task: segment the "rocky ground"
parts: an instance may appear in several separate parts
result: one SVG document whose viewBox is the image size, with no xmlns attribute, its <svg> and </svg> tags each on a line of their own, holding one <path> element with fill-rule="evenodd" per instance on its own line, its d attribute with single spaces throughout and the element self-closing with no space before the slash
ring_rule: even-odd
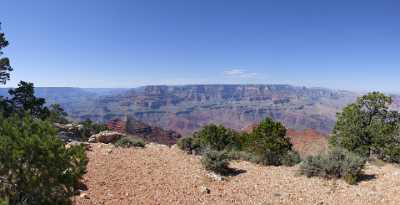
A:
<svg viewBox="0 0 400 205">
<path fill-rule="evenodd" d="M 210 179 L 202 168 L 198 157 L 186 154 L 174 147 L 170 148 L 162 145 L 151 144 L 143 149 L 137 148 L 123 149 L 104 144 L 92 144 L 92 151 L 87 152 L 89 157 L 88 172 L 83 179 L 89 190 L 74 198 L 76 205 L 123 205 L 144 204 L 148 205 L 157 204 L 257 204 L 261 205 L 274 204 L 358 204 L 362 205 L 369 204 L 400 204 L 400 168 L 393 165 L 386 164 L 374 165 L 368 164 L 364 178 L 358 185 L 348 185 L 340 180 L 327 180 L 300 176 L 296 173 L 297 167 L 264 167 L 245 162 L 233 162 L 231 166 L 243 172 L 235 176 L 229 177 L 221 182 Z"/>
</svg>

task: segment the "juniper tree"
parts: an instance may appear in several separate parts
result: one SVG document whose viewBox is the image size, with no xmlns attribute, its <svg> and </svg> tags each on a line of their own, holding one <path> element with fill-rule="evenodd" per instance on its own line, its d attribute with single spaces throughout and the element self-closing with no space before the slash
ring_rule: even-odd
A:
<svg viewBox="0 0 400 205">
<path fill-rule="evenodd" d="M 335 146 L 339 146 L 359 154 L 366 157 L 375 156 L 383 160 L 400 162 L 400 149 L 399 128 L 400 116 L 399 112 L 389 109 L 389 105 L 393 102 L 390 97 L 378 92 L 373 92 L 358 98 L 356 102 L 345 107 L 342 112 L 337 114 L 337 120 L 330 142 L 331 145 Z"/>
</svg>

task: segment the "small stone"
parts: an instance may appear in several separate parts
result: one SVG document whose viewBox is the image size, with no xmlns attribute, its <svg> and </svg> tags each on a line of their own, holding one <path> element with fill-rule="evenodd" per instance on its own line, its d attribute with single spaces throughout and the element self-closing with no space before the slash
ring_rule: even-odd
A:
<svg viewBox="0 0 400 205">
<path fill-rule="evenodd" d="M 207 176 L 211 179 L 217 181 L 223 181 L 224 179 L 222 176 L 211 172 L 212 173 L 208 173 Z"/>
<path fill-rule="evenodd" d="M 91 198 L 87 195 L 89 194 L 83 193 L 82 194 L 81 192 L 80 197 L 85 199 L 89 199 Z"/>
<path fill-rule="evenodd" d="M 200 192 L 204 194 L 210 194 L 211 190 L 208 188 L 204 186 L 201 186 L 200 188 Z"/>
</svg>

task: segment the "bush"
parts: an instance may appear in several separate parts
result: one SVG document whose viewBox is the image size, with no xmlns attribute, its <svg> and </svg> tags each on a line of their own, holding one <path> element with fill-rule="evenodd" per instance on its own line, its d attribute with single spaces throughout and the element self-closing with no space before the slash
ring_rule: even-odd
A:
<svg viewBox="0 0 400 205">
<path fill-rule="evenodd" d="M 394 143 L 388 143 L 382 146 L 381 147 L 380 154 L 377 158 L 387 162 L 396 163 L 400 163 L 400 143 L 398 142 Z"/>
<path fill-rule="evenodd" d="M 212 150 L 208 150 L 204 152 L 204 153 L 201 160 L 202 164 L 206 170 L 212 171 L 218 174 L 225 175 L 229 173 L 230 172 L 229 165 L 229 158 L 225 151 L 220 151 Z"/>
<path fill-rule="evenodd" d="M 135 147 L 139 147 L 144 148 L 145 146 L 145 142 L 143 140 L 139 139 L 132 138 L 128 137 L 124 137 L 115 142 L 115 146 L 120 147 L 126 148 Z"/>
<path fill-rule="evenodd" d="M 62 141 L 56 137 L 56 132 L 50 123 L 26 115 L 21 118 L 17 115 L 6 119 L 0 116 L 0 176 L 1 180 L 0 187 L 0 199 L 5 199 L 11 204 L 22 204 L 27 202 L 32 205 L 71 204 L 70 198 L 73 196 L 75 188 L 86 170 L 87 158 L 83 147 L 78 146 L 66 149 Z"/>
<path fill-rule="evenodd" d="M 358 98 L 356 102 L 351 104 L 344 108 L 342 112 L 337 114 L 337 121 L 330 139 L 330 144 L 333 146 L 339 146 L 356 153 L 366 158 L 371 157 L 377 158 L 389 162 L 400 162 L 400 142 L 399 135 L 400 131 L 399 127 L 400 121 L 400 112 L 390 109 L 390 105 L 392 102 L 392 98 L 381 93 L 377 92 L 372 92 Z"/>
<path fill-rule="evenodd" d="M 300 156 L 297 152 L 293 151 L 289 151 L 289 152 L 282 156 L 280 160 L 281 160 L 282 165 L 289 166 L 293 166 L 301 162 L 301 160 Z"/>
<path fill-rule="evenodd" d="M 194 137 L 185 137 L 178 140 L 177 143 L 178 148 L 179 148 L 184 151 L 190 154 L 199 154 L 201 149 L 200 144 L 199 145 L 198 140 L 194 139 Z"/>
<path fill-rule="evenodd" d="M 359 178 L 362 173 L 362 170 L 365 164 L 366 160 L 358 155 L 341 148 L 334 148 L 324 155 L 312 156 L 308 157 L 300 166 L 300 173 L 309 177 L 316 176 L 326 178 L 342 178 L 350 184 L 355 184 Z"/>
<path fill-rule="evenodd" d="M 241 144 L 238 140 L 239 136 L 236 132 L 230 129 L 228 129 L 221 125 L 218 125 L 210 124 L 201 129 L 200 131 L 194 134 L 194 138 L 198 142 L 201 149 L 209 148 L 210 149 L 220 151 L 224 150 L 228 150 L 236 148 L 240 148 Z"/>
<path fill-rule="evenodd" d="M 83 141 L 87 141 L 90 136 L 100 133 L 100 132 L 108 130 L 107 126 L 104 124 L 99 124 L 88 119 L 82 122 L 81 123 L 83 127 L 80 131 L 80 136 L 82 140 Z"/>
<path fill-rule="evenodd" d="M 253 154 L 249 152 L 245 151 L 230 151 L 228 154 L 230 159 L 235 160 L 240 160 L 247 161 L 255 163 L 259 163 L 260 159 Z"/>
<path fill-rule="evenodd" d="M 249 152 L 254 154 L 258 159 L 259 163 L 266 165 L 273 165 L 277 166 L 285 163 L 290 164 L 298 162 L 297 156 L 298 154 L 292 149 L 292 145 L 289 138 L 286 137 L 286 129 L 281 123 L 272 121 L 272 119 L 268 118 L 263 121 L 255 128 L 253 132 L 249 134 L 249 138 L 247 141 L 246 148 Z"/>
<path fill-rule="evenodd" d="M 233 159 L 249 161 L 265 165 L 280 165 L 293 166 L 301 161 L 298 153 L 293 150 L 289 138 L 286 137 L 286 128 L 281 123 L 272 121 L 272 120 L 268 118 L 263 121 L 260 124 L 251 134 L 243 133 L 238 133 L 233 130 L 224 127 L 220 125 L 214 125 L 212 124 L 205 127 L 191 137 L 182 138 L 177 142 L 177 146 L 188 153 L 200 154 L 208 150 L 222 151 L 227 152 L 229 156 Z"/>
<path fill-rule="evenodd" d="M 0 198 L 0 205 L 9 205 L 8 201 Z"/>
</svg>

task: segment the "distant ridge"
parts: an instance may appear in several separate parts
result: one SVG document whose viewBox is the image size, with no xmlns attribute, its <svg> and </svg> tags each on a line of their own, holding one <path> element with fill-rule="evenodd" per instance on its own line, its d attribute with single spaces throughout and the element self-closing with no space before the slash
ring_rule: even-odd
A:
<svg viewBox="0 0 400 205">
<path fill-rule="evenodd" d="M 169 130 L 173 130 L 185 135 L 189 134 L 203 126 L 209 123 L 218 123 L 236 129 L 241 129 L 251 124 L 256 123 L 266 117 L 270 117 L 283 123 L 289 128 L 297 130 L 311 128 L 323 133 L 329 133 L 335 122 L 335 115 L 346 105 L 354 101 L 359 94 L 353 92 L 320 88 L 309 88 L 302 86 L 295 86 L 284 84 L 203 84 L 195 85 L 152 85 L 129 89 L 125 88 L 119 89 L 98 88 L 50 87 L 36 88 L 37 95 L 46 98 L 49 103 L 60 103 L 68 113 L 71 119 L 82 120 L 89 119 L 101 122 L 107 122 L 112 119 L 125 117 L 129 115 L 147 124 Z M 7 89 L 2 88 L 0 93 L 7 93 Z"/>
</svg>

